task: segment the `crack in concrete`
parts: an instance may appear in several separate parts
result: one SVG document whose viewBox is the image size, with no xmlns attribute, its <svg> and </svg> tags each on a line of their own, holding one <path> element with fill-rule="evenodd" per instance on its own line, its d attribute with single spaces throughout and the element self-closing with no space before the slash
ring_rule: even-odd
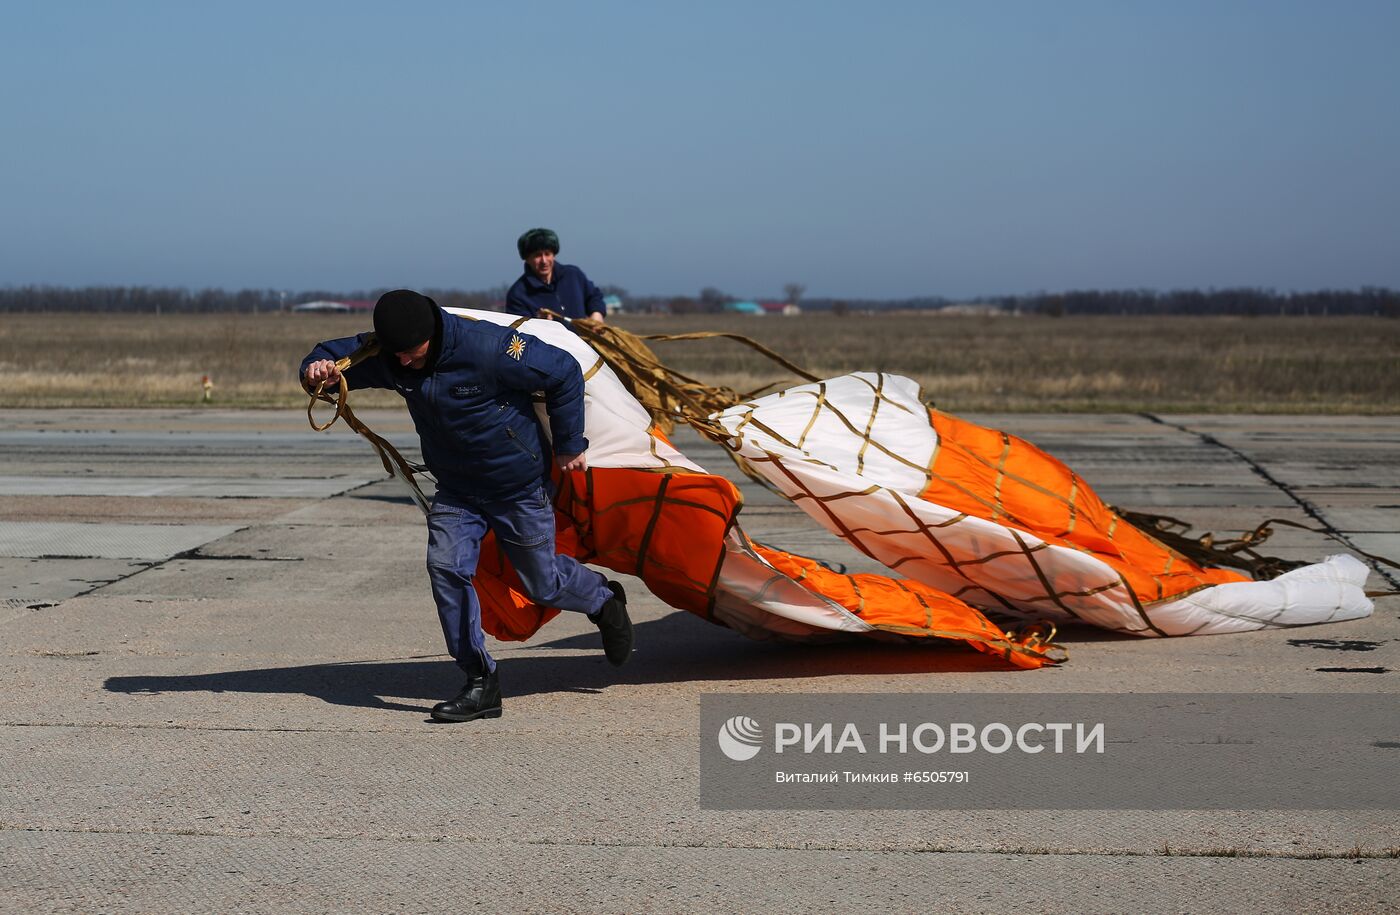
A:
<svg viewBox="0 0 1400 915">
<path fill-rule="evenodd" d="M 171 558 L 178 558 L 203 561 L 249 561 L 272 562 L 304 562 L 304 557 L 268 556 L 260 556 L 247 554 L 233 555 L 225 555 L 205 554 L 200 552 L 202 547 Z"/>
<path fill-rule="evenodd" d="M 250 524 L 239 527 L 226 536 L 175 554 L 164 559 L 153 561 L 117 578 L 99 582 L 92 587 L 63 599 L 68 600 L 79 597 L 91 595 L 107 587 L 127 580 L 150 570 L 162 567 L 174 561 L 183 559 L 205 561 L 249 560 L 281 562 L 304 562 L 302 557 L 265 557 L 246 555 L 225 556 L 202 554 L 202 550 L 214 543 L 248 530 L 259 525 Z M 340 497 L 394 477 L 388 476 L 381 479 L 366 481 L 335 494 L 314 499 L 300 501 L 323 502 Z M 298 507 L 287 511 L 270 520 L 276 522 L 302 509 Z M 45 558 L 67 558 L 84 559 L 93 557 L 76 556 L 72 557 L 40 557 Z M 63 601 L 56 601 L 46 606 L 56 606 Z M 127 560 L 134 563 L 141 560 Z M 257 497 L 236 497 L 241 498 L 261 498 Z"/>
<path fill-rule="evenodd" d="M 92 594 L 111 585 L 124 581 L 165 563 L 168 559 L 143 565 L 139 568 L 113 579 L 102 581 L 85 590 L 81 591 L 51 605 L 58 606 L 65 601 Z M 135 565 L 140 560 L 127 560 Z"/>
<path fill-rule="evenodd" d="M 877 854 L 1024 855 L 1028 856 L 1264 858 L 1284 860 L 1364 859 L 1400 859 L 1400 847 L 1353 846 L 1349 849 L 1321 849 L 1310 851 L 1276 851 L 1231 847 L 1172 847 L 1168 841 L 1153 849 L 1113 847 L 1085 848 L 1047 846 L 922 844 L 905 847 L 874 846 L 813 842 L 791 843 L 638 842 L 554 838 L 505 840 L 484 836 L 369 836 L 361 834 L 316 833 L 238 832 L 192 829 L 130 829 L 26 825 L 0 822 L 0 831 L 82 835 L 193 837 L 248 840 L 260 839 L 377 842 L 407 844 L 501 845 L 622 849 L 711 849 L 715 850 L 868 852 Z"/>
<path fill-rule="evenodd" d="M 1242 462 L 1255 474 L 1288 497 L 1309 517 L 1318 523 L 1330 536 L 1362 557 L 1363 561 L 1393 588 L 1400 589 L 1400 580 L 1375 561 L 1368 558 L 1362 550 L 1342 532 L 1331 524 L 1316 505 L 1298 494 L 1243 451 L 1222 441 L 1207 433 L 1196 430 L 1184 425 L 1166 420 L 1152 413 L 1144 412 L 1137 414 L 1150 421 L 1197 437 L 1202 443 L 1222 449 Z"/>
</svg>

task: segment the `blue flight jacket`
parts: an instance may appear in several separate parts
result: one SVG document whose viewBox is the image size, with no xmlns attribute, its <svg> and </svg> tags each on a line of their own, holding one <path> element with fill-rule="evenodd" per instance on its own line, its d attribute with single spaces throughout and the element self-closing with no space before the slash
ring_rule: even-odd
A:
<svg viewBox="0 0 1400 915">
<path fill-rule="evenodd" d="M 607 315 L 601 292 L 578 267 L 555 263 L 552 284 L 544 284 L 527 266 L 522 276 L 516 280 L 507 293 L 506 310 L 515 314 L 537 318 L 539 309 L 546 308 L 570 318 L 586 318 L 595 311 Z"/>
<path fill-rule="evenodd" d="M 401 367 L 392 355 L 368 358 L 344 373 L 350 389 L 373 387 L 397 390 L 403 396 L 420 438 L 424 462 L 442 488 L 469 500 L 496 501 L 518 496 L 548 478 L 550 448 L 541 431 L 533 404 L 533 392 L 543 391 L 556 455 L 578 455 L 589 447 L 584 435 L 583 376 L 573 356 L 528 334 L 483 320 L 471 320 L 443 312 L 436 362 L 419 372 Z M 323 359 L 337 360 L 357 350 L 368 334 L 320 342 L 302 362 L 299 379 L 303 379 L 309 363 Z"/>
</svg>

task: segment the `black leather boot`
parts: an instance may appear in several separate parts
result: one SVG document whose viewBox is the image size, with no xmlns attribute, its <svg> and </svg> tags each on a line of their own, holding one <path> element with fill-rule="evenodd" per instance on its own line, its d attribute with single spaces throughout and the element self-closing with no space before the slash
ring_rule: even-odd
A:
<svg viewBox="0 0 1400 915">
<path fill-rule="evenodd" d="M 607 660 L 614 666 L 620 666 L 628 660 L 633 647 L 633 627 L 626 608 L 626 595 L 621 585 L 610 580 L 607 585 L 614 594 L 603 605 L 593 620 L 599 628 Z"/>
<path fill-rule="evenodd" d="M 431 711 L 431 717 L 437 721 L 462 722 L 483 718 L 497 718 L 503 715 L 498 671 L 493 671 L 488 675 L 469 678 L 460 693 L 454 698 L 435 705 Z"/>
</svg>

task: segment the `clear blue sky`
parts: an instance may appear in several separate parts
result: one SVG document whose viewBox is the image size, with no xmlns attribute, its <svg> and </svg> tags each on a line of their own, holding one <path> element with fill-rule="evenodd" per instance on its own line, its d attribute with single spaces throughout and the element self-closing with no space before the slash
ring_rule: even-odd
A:
<svg viewBox="0 0 1400 915">
<path fill-rule="evenodd" d="M 8 3 L 0 8 L 0 284 L 133 284 L 278 288 L 491 287 L 519 274 L 513 239 L 534 224 L 559 230 L 563 260 L 635 293 L 695 293 L 706 284 L 740 295 L 777 296 L 785 282 L 805 282 L 809 296 L 894 297 L 1095 288 L 1257 285 L 1289 290 L 1400 283 L 1400 2 L 1005 2 L 825 3 L 809 2 L 608 3 Z"/>
</svg>

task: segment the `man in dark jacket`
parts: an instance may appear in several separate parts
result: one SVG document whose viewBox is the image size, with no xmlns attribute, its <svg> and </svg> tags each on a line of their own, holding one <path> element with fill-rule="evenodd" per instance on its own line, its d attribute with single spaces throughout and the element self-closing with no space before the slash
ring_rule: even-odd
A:
<svg viewBox="0 0 1400 915">
<path fill-rule="evenodd" d="M 555 261 L 560 249 L 558 234 L 547 228 L 533 228 L 521 235 L 517 242 L 517 250 L 525 264 L 523 274 L 508 291 L 506 303 L 508 312 L 538 318 L 540 309 L 547 309 L 570 318 L 588 318 L 600 322 L 604 321 L 606 309 L 601 292 L 579 268 Z"/>
<path fill-rule="evenodd" d="M 381 352 L 344 372 L 349 388 L 379 387 L 397 390 L 405 401 L 420 438 L 424 462 L 438 482 L 429 517 L 428 570 L 448 650 L 469 678 L 459 695 L 432 708 L 433 719 L 462 722 L 502 714 L 497 665 L 486 649 L 479 602 L 472 583 L 482 538 L 491 529 L 530 598 L 540 605 L 585 613 L 599 627 L 608 661 L 620 666 L 631 652 L 632 630 L 622 587 L 569 557 L 557 554 L 548 462 L 551 449 L 556 463 L 565 471 L 586 470 L 582 376 L 578 363 L 567 353 L 528 334 L 486 321 L 473 321 L 446 313 L 431 299 L 404 289 L 382 295 L 374 310 L 374 326 Z M 320 342 L 301 364 L 301 377 L 308 390 L 341 378 L 334 362 L 360 348 L 368 334 Z M 544 392 L 553 444 L 543 436 L 533 405 L 533 393 Z"/>
</svg>

